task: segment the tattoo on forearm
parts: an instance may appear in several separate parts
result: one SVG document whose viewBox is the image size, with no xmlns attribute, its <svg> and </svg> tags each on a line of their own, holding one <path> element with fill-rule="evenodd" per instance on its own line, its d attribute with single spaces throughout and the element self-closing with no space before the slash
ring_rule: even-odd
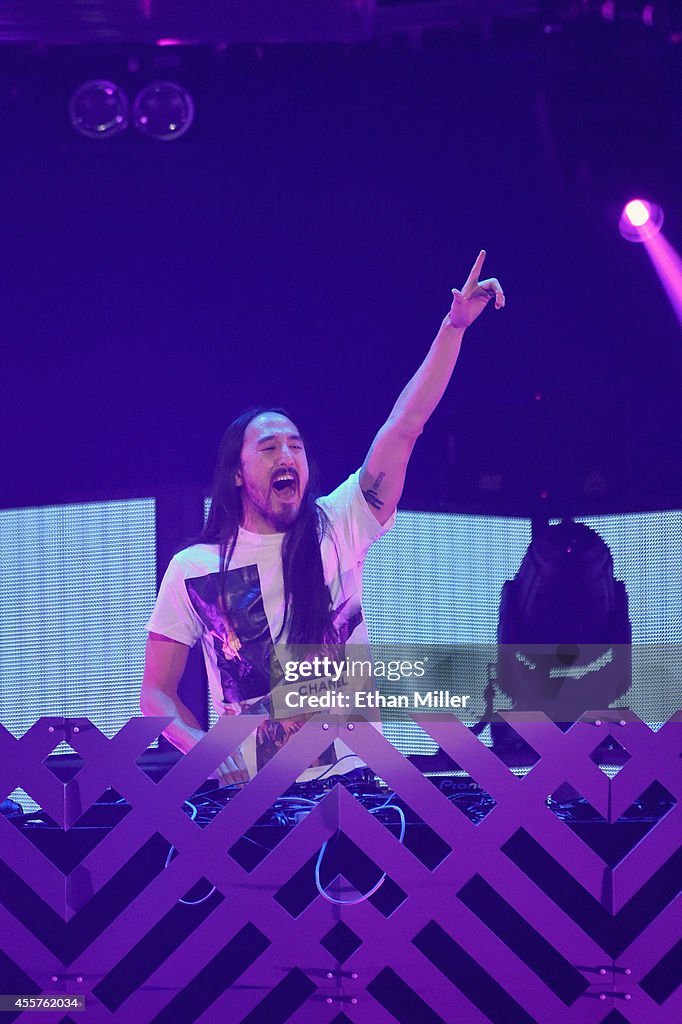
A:
<svg viewBox="0 0 682 1024">
<path fill-rule="evenodd" d="M 377 509 L 381 509 L 384 503 L 378 496 L 378 491 L 381 484 L 385 477 L 385 473 L 381 472 L 377 477 L 370 488 L 362 492 L 368 504 Z"/>
</svg>

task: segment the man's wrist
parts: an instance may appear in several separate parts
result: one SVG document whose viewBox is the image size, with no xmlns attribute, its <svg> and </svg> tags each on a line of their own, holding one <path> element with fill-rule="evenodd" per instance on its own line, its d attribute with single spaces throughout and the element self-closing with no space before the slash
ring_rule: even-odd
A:
<svg viewBox="0 0 682 1024">
<path fill-rule="evenodd" d="M 184 722 L 178 717 L 170 724 L 164 732 L 165 737 L 178 749 L 183 753 L 188 754 L 201 740 L 207 734 L 202 730 L 194 727 Z"/>
<path fill-rule="evenodd" d="M 449 332 L 456 332 L 461 339 L 466 329 L 464 326 L 460 326 L 453 324 L 449 311 L 442 322 L 441 329 L 445 329 Z"/>
</svg>

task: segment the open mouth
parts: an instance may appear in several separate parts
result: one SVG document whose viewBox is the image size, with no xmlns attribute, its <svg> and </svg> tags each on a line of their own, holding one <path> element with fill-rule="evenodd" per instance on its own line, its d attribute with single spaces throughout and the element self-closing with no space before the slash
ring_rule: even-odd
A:
<svg viewBox="0 0 682 1024">
<path fill-rule="evenodd" d="M 281 471 L 275 478 L 272 483 L 273 490 L 282 498 L 291 498 L 295 496 L 297 488 L 297 479 L 296 474 L 290 471 Z"/>
</svg>

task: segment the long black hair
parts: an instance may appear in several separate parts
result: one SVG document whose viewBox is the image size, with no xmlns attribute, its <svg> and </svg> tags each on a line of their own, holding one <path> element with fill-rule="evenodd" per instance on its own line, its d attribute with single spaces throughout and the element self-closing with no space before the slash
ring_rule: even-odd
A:
<svg viewBox="0 0 682 1024">
<path fill-rule="evenodd" d="M 333 624 L 331 596 L 325 581 L 321 552 L 321 539 L 332 531 L 327 515 L 316 502 L 319 492 L 319 477 L 315 465 L 308 455 L 309 481 L 296 518 L 286 532 L 282 547 L 282 559 L 285 609 L 281 629 L 276 641 L 287 631 L 287 642 L 291 644 L 324 644 L 336 642 L 337 635 Z M 227 570 L 235 549 L 242 512 L 241 488 L 235 482 L 236 473 L 241 467 L 241 455 L 245 431 L 254 418 L 268 412 L 277 413 L 290 419 L 287 412 L 281 408 L 253 407 L 240 414 L 226 429 L 219 447 L 209 514 L 203 529 L 194 543 L 218 544 L 220 559 L 220 590 L 223 601 L 223 609 L 227 609 L 226 592 Z"/>
</svg>

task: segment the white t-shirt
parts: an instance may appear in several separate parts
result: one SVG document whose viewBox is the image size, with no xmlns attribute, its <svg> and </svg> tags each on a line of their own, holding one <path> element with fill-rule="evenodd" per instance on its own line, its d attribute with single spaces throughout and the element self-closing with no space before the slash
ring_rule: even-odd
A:
<svg viewBox="0 0 682 1024">
<path fill-rule="evenodd" d="M 224 615 L 220 606 L 219 545 L 197 544 L 174 555 L 161 584 L 157 601 L 146 629 L 191 646 L 201 640 L 213 704 L 219 714 L 240 714 L 246 701 L 258 710 L 258 698 L 269 695 L 272 646 L 281 631 L 284 609 L 284 592 L 281 552 L 285 534 L 255 534 L 240 528 L 235 548 L 228 567 L 226 589 L 228 616 Z M 361 604 L 363 563 L 370 545 L 394 525 L 395 515 L 383 526 L 378 523 L 360 490 L 358 470 L 333 492 L 317 501 L 329 518 L 332 531 L 321 540 L 321 551 L 325 578 L 332 600 L 332 617 L 341 643 L 368 644 L 368 635 Z M 278 642 L 286 643 L 286 632 Z"/>
</svg>

